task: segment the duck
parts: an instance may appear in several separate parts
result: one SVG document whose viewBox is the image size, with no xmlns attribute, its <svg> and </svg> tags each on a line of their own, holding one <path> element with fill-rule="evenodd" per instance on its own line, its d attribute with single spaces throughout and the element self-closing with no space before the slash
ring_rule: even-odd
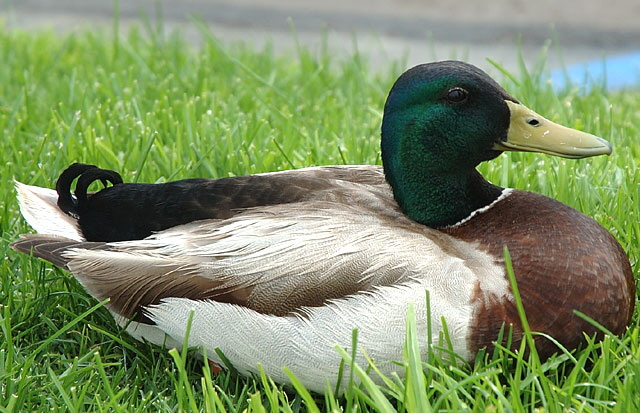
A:
<svg viewBox="0 0 640 413">
<path fill-rule="evenodd" d="M 347 381 L 339 376 L 341 359 L 335 347 L 351 348 L 353 330 L 358 330 L 356 362 L 364 366 L 370 358 L 382 374 L 403 374 L 401 363 L 409 308 L 417 315 L 417 341 L 423 355 L 440 341 L 445 329 L 455 356 L 472 363 L 480 350 L 496 346 L 501 329 L 509 328 L 515 350 L 523 339 L 523 329 L 505 265 L 504 247 L 508 249 L 525 313 L 534 336 L 536 349 L 541 358 L 583 345 L 587 337 L 603 333 L 576 313 L 583 313 L 614 334 L 621 335 L 631 321 L 635 300 L 635 285 L 629 259 L 616 239 L 594 219 L 549 197 L 527 191 L 496 186 L 485 179 L 475 168 L 507 151 L 534 152 L 575 159 L 612 153 L 611 145 L 602 138 L 551 122 L 518 101 L 481 69 L 461 61 L 437 61 L 411 67 L 395 81 L 385 102 L 381 131 L 382 165 L 322 166 L 217 179 L 190 179 L 158 184 L 125 183 L 117 172 L 77 162 L 59 176 L 55 190 L 15 182 L 21 213 L 37 234 L 24 234 L 10 246 L 15 250 L 41 258 L 70 272 L 96 300 L 103 300 L 117 322 L 134 338 L 167 347 L 187 345 L 204 349 L 210 361 L 223 365 L 218 349 L 240 374 L 250 375 L 262 370 L 276 382 L 290 383 L 282 367 L 287 367 L 307 389 L 318 392 Z M 88 187 L 98 180 L 105 187 L 89 194 Z"/>
</svg>

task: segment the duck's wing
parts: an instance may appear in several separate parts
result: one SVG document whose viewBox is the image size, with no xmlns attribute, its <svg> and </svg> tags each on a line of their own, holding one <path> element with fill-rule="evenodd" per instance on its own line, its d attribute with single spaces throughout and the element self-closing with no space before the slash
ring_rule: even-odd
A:
<svg viewBox="0 0 640 413">
<path fill-rule="evenodd" d="M 27 235 L 12 245 L 14 249 L 37 256 L 68 269 L 98 299 L 110 298 L 109 308 L 123 317 L 142 316 L 143 308 L 169 297 L 183 297 L 198 300 L 208 299 L 240 305 L 264 314 L 285 315 L 307 307 L 320 306 L 330 300 L 368 291 L 380 286 L 399 284 L 434 271 L 449 260 L 459 259 L 460 252 L 448 237 L 438 232 L 413 223 L 398 212 L 385 215 L 373 213 L 365 205 L 315 201 L 251 209 L 225 220 L 204 220 L 165 230 L 142 240 L 109 243 L 99 242 L 81 242 L 44 235 Z M 375 204 L 376 197 L 372 195 L 371 204 Z"/>
<path fill-rule="evenodd" d="M 377 261 L 369 263 L 367 258 L 354 259 L 358 265 L 348 263 L 354 257 L 343 248 L 352 248 L 362 256 L 375 250 L 367 237 L 382 237 L 365 224 L 363 216 L 370 215 L 376 219 L 406 219 L 397 208 L 380 167 L 367 166 L 343 166 L 310 168 L 222 180 L 205 181 L 210 193 L 198 193 L 191 188 L 192 196 L 155 193 L 157 185 L 141 196 L 135 186 L 119 185 L 121 196 L 96 206 L 109 217 L 131 214 L 126 220 L 147 227 L 170 205 L 175 209 L 160 226 L 174 225 L 175 215 L 186 215 L 176 219 L 188 223 L 158 232 L 146 239 L 108 243 L 109 238 L 87 243 L 79 229 L 79 222 L 59 209 L 55 191 L 17 183 L 21 209 L 30 224 L 43 235 L 27 235 L 13 245 L 14 249 L 37 256 L 68 269 L 98 298 L 110 298 L 113 311 L 127 318 L 135 314 L 142 318 L 142 308 L 166 297 L 212 298 L 218 301 L 236 303 L 264 313 L 285 314 L 305 305 L 318 305 L 329 299 L 357 292 L 377 283 L 366 272 L 383 264 Z M 193 222 L 189 211 L 200 210 L 214 218 Z M 101 200 L 104 190 L 88 198 Z M 135 202 L 138 196 L 145 197 L 146 202 Z M 125 188 L 132 188 L 132 194 L 126 194 Z M 122 221 L 111 224 L 111 230 Z"/>
</svg>

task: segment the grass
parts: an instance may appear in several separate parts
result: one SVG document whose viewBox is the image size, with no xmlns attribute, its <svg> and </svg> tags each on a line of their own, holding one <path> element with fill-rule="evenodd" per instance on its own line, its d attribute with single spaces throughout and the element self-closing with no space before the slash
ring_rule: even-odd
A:
<svg viewBox="0 0 640 413">
<path fill-rule="evenodd" d="M 373 384 L 365 373 L 376 374 L 375 366 L 360 366 L 353 371 L 364 379 L 360 386 L 352 385 L 343 396 L 310 394 L 294 379 L 294 389 L 283 388 L 264 375 L 247 379 L 226 371 L 214 376 L 199 356 L 138 343 L 116 327 L 108 312 L 63 271 L 10 250 L 7 245 L 29 229 L 18 212 L 12 179 L 49 188 L 66 165 L 78 160 L 121 171 L 125 181 L 154 182 L 190 177 L 220 177 L 326 164 L 379 163 L 379 129 L 383 102 L 394 78 L 403 70 L 399 61 L 373 71 L 359 54 L 338 60 L 324 47 L 314 52 L 301 48 L 289 56 L 276 56 L 268 46 L 256 51 L 241 45 L 223 47 L 203 29 L 204 43 L 195 51 L 177 34 L 167 35 L 154 28 L 134 29 L 124 38 L 90 31 L 63 36 L 45 32 L 29 33 L 0 29 L 0 152 L 4 158 L 0 172 L 0 252 L 4 258 L 0 263 L 0 411 L 55 411 L 286 411 L 416 411 L 441 410 L 504 411 L 516 410 L 581 411 L 640 411 L 640 328 L 637 312 L 627 333 L 620 338 L 608 336 L 601 342 L 592 342 L 581 351 L 565 352 L 542 363 L 536 357 L 502 348 L 479 354 L 475 364 L 446 363 L 433 354 L 427 363 L 415 346 L 415 323 L 425 315 L 417 314 L 407 320 L 406 378 L 385 377 L 383 387 Z M 549 118 L 608 138 L 616 148 L 612 157 L 570 161 L 540 155 L 511 153 L 481 167 L 482 174 L 497 184 L 544 193 L 587 213 L 613 233 L 631 257 L 634 273 L 638 273 L 640 250 L 640 145 L 640 89 L 609 94 L 597 89 L 584 96 L 570 90 L 557 94 L 543 80 L 543 63 L 529 71 L 497 76 L 511 93 Z M 346 364 L 353 355 L 342 352 Z"/>
</svg>

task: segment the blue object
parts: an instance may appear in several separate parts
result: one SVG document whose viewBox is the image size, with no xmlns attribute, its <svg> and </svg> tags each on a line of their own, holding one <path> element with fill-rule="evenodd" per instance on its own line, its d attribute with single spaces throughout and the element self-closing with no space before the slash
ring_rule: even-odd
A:
<svg viewBox="0 0 640 413">
<path fill-rule="evenodd" d="M 600 85 L 605 87 L 609 91 L 619 90 L 625 87 L 640 87 L 640 51 L 636 51 L 631 53 L 590 61 L 583 63 L 571 65 L 565 68 L 552 71 L 550 77 L 554 90 L 562 90 L 572 86 L 581 86 L 585 92 L 595 85 Z"/>
</svg>

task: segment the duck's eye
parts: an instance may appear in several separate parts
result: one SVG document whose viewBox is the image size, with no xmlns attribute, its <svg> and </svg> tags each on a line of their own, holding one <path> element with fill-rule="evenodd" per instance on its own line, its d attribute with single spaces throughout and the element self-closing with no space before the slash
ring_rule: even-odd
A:
<svg viewBox="0 0 640 413">
<path fill-rule="evenodd" d="M 448 102 L 453 103 L 460 103 L 465 102 L 468 96 L 468 92 L 464 89 L 457 87 L 450 89 L 447 93 L 446 98 Z"/>
</svg>

